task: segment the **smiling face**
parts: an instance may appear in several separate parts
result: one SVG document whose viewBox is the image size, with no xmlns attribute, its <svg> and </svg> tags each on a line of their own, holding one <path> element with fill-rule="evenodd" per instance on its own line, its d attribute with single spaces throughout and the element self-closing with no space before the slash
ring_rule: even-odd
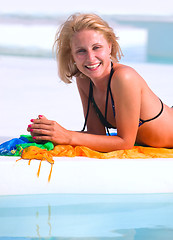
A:
<svg viewBox="0 0 173 240">
<path fill-rule="evenodd" d="M 92 30 L 82 30 L 80 31 L 75 33 L 73 37 L 72 36 L 71 45 L 72 55 L 77 67 L 78 68 L 80 72 L 87 76 L 91 79 L 100 78 L 102 78 L 106 76 L 110 73 L 110 66 L 111 68 L 110 62 L 111 44 L 109 44 L 102 33 L 98 31 Z"/>
</svg>

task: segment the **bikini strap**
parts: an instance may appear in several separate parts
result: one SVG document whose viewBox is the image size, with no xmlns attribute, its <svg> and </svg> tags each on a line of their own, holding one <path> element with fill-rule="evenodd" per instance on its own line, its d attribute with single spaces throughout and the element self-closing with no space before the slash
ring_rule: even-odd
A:
<svg viewBox="0 0 173 240">
<path fill-rule="evenodd" d="M 86 126 L 89 113 L 91 98 L 92 100 L 93 90 L 92 83 L 90 80 L 90 84 L 89 93 L 88 102 L 87 113 L 86 113 L 84 125 L 82 130 L 81 131 L 83 132 L 85 130 Z"/>
<path fill-rule="evenodd" d="M 145 123 L 153 120 L 157 118 L 162 114 L 164 105 L 163 104 L 162 100 L 160 99 L 159 99 L 161 103 L 161 109 L 159 113 L 154 117 L 150 119 L 146 120 L 144 120 L 140 119 L 139 122 L 139 126 L 140 126 Z"/>
<path fill-rule="evenodd" d="M 111 81 L 113 73 L 114 73 L 113 65 L 111 61 L 111 70 L 108 83 L 107 92 L 106 98 L 105 111 L 105 119 L 107 122 L 107 110 L 108 104 L 109 92 L 111 96 L 111 98 L 112 104 L 114 116 L 115 116 L 115 109 L 114 102 L 110 86 Z M 109 135 L 110 135 L 109 130 L 106 126 L 106 129 Z"/>
</svg>

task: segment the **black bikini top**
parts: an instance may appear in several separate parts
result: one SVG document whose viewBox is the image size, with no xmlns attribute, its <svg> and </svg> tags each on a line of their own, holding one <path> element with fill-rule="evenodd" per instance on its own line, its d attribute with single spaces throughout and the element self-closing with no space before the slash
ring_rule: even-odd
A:
<svg viewBox="0 0 173 240">
<path fill-rule="evenodd" d="M 112 126 L 107 120 L 107 110 L 108 102 L 109 92 L 111 97 L 112 107 L 114 116 L 115 118 L 115 107 L 112 92 L 110 86 L 111 81 L 113 73 L 114 73 L 113 65 L 111 62 L 111 72 L 110 72 L 108 84 L 107 89 L 106 101 L 105 108 L 105 118 L 102 113 L 98 107 L 94 99 L 93 94 L 93 85 L 92 81 L 90 81 L 90 85 L 89 94 L 88 102 L 87 113 L 85 119 L 84 125 L 82 131 L 84 131 L 86 126 L 89 112 L 90 107 L 90 103 L 91 103 L 95 110 L 97 114 L 97 115 L 102 123 L 106 128 L 106 129 L 109 134 L 109 128 L 113 128 L 116 129 L 116 127 Z"/>
<path fill-rule="evenodd" d="M 88 101 L 87 113 L 85 117 L 85 120 L 84 125 L 82 131 L 84 131 L 86 126 L 89 112 L 90 107 L 90 103 L 91 103 L 95 110 L 97 114 L 97 115 L 102 123 L 105 127 L 107 131 L 107 132 L 110 136 L 109 132 L 109 128 L 117 129 L 113 126 L 107 121 L 107 112 L 108 102 L 109 92 L 111 97 L 112 107 L 114 116 L 115 118 L 115 108 L 114 101 L 112 93 L 110 86 L 111 81 L 113 73 L 114 73 L 113 65 L 111 62 L 111 70 L 108 83 L 107 90 L 106 100 L 105 109 L 105 116 L 103 116 L 102 112 L 101 112 L 96 103 L 93 96 L 93 85 L 92 81 L 90 81 L 90 85 Z M 154 117 L 150 119 L 146 120 L 139 119 L 139 127 L 143 124 L 147 122 L 151 121 L 159 117 L 163 111 L 163 102 L 159 99 L 161 103 L 161 111 Z"/>
</svg>

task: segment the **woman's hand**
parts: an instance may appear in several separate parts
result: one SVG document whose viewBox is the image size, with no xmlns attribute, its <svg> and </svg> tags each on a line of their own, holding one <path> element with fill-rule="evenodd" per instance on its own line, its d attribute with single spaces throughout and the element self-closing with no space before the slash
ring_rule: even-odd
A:
<svg viewBox="0 0 173 240">
<path fill-rule="evenodd" d="M 31 119 L 31 124 L 28 125 L 27 131 L 31 133 L 31 135 L 35 141 L 39 143 L 41 141 L 51 141 L 54 145 L 61 144 L 70 144 L 71 140 L 71 131 L 69 131 L 64 128 L 56 122 L 51 120 L 49 120 L 44 116 L 39 114 L 38 119 Z"/>
</svg>

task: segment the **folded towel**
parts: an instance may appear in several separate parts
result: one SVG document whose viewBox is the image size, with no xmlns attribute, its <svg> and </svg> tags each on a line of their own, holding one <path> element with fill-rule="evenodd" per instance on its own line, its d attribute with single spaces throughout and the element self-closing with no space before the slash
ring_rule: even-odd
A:
<svg viewBox="0 0 173 240">
<path fill-rule="evenodd" d="M 22 135 L 18 138 L 14 138 L 1 144 L 0 147 L 0 156 L 20 156 L 22 151 L 26 148 L 30 146 L 36 146 L 43 149 L 52 150 L 54 147 L 53 143 L 49 142 L 43 144 L 39 144 L 34 142 L 32 137 L 29 135 Z"/>
<path fill-rule="evenodd" d="M 80 156 L 92 158 L 105 159 L 115 158 L 122 159 L 127 158 L 132 159 L 136 159 L 143 158 L 141 159 L 150 158 L 173 158 L 173 149 L 159 148 L 145 147 L 139 146 L 135 146 L 131 149 L 127 150 L 119 150 L 106 153 L 103 153 L 95 151 L 83 146 L 78 146 L 74 147 L 70 145 L 58 145 L 54 147 L 54 149 L 49 151 L 45 149 L 41 149 L 37 147 L 33 146 L 24 149 L 21 155 L 22 160 L 23 159 L 31 159 L 46 160 L 51 163 L 53 163 L 53 157 L 73 157 Z"/>
<path fill-rule="evenodd" d="M 59 145 L 55 146 L 50 142 L 43 144 L 39 144 L 35 143 L 30 135 L 21 135 L 20 138 L 15 138 L 0 145 L 0 155 L 11 156 L 21 156 L 22 159 L 30 159 L 46 160 L 51 163 L 54 163 L 53 157 L 73 157 L 80 156 L 92 158 L 104 159 L 117 158 L 121 159 L 126 158 L 133 159 L 144 158 L 173 158 L 173 149 L 161 148 L 156 148 L 139 146 L 135 146 L 131 149 L 127 150 L 119 150 L 106 153 L 98 152 L 86 147 L 82 146 L 78 146 L 74 147 L 70 145 Z"/>
</svg>

